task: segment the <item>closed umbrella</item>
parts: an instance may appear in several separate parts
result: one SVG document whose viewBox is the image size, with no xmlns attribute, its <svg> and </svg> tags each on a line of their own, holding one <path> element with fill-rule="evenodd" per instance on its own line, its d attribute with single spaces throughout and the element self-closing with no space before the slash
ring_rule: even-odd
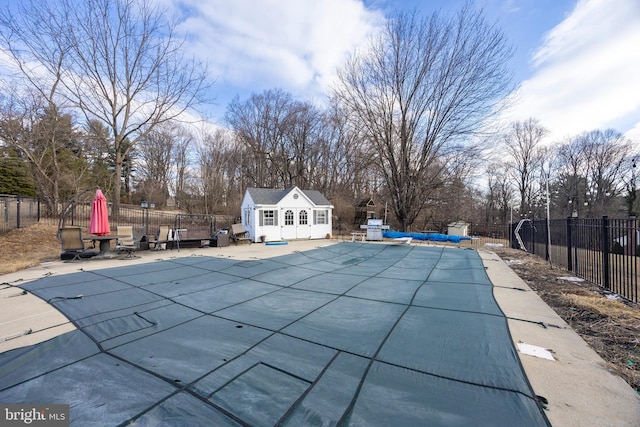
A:
<svg viewBox="0 0 640 427">
<path fill-rule="evenodd" d="M 95 235 L 102 236 L 110 234 L 110 229 L 108 217 L 108 211 L 106 198 L 100 189 L 97 189 L 96 194 L 92 203 L 89 232 Z"/>
</svg>

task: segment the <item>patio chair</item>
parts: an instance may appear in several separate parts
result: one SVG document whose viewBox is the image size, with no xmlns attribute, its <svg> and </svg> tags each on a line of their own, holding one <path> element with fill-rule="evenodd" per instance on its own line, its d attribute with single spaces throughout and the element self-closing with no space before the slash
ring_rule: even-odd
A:
<svg viewBox="0 0 640 427">
<path fill-rule="evenodd" d="M 78 261 L 90 258 L 98 254 L 93 250 L 86 250 L 85 243 L 82 239 L 82 232 L 80 227 L 65 227 L 58 230 L 62 248 L 61 259 L 67 261 Z"/>
<path fill-rule="evenodd" d="M 126 258 L 138 258 L 132 254 L 139 249 L 139 243 L 134 235 L 132 226 L 117 226 L 117 235 L 122 237 L 118 237 L 116 244 L 116 250 L 123 253 L 126 253 Z"/>
<path fill-rule="evenodd" d="M 166 246 L 169 241 L 169 235 L 170 227 L 167 225 L 160 225 L 156 234 L 154 241 L 153 240 L 154 246 L 154 250 L 159 250 L 166 249 Z"/>
<path fill-rule="evenodd" d="M 236 224 L 232 224 L 231 229 L 231 233 L 230 237 L 234 242 L 235 244 L 244 243 L 250 243 L 250 239 L 248 236 L 248 232 L 243 227 L 241 223 Z"/>
</svg>

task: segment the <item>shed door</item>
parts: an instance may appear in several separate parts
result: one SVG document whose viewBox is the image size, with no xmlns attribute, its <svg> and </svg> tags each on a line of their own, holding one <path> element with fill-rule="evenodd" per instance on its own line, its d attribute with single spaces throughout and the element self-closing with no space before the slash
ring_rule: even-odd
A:
<svg viewBox="0 0 640 427">
<path fill-rule="evenodd" d="M 310 214 L 309 210 L 304 208 L 287 208 L 282 211 L 281 234 L 281 238 L 285 240 L 308 238 L 311 236 L 311 224 L 309 216 Z"/>
<path fill-rule="evenodd" d="M 283 211 L 283 215 L 281 224 L 281 239 L 287 240 L 296 239 L 296 226 L 295 209 L 288 208 Z"/>
<path fill-rule="evenodd" d="M 297 238 L 300 239 L 311 238 L 311 229 L 312 219 L 310 218 L 311 214 L 310 210 L 305 208 L 297 209 L 297 215 L 296 217 L 298 226 L 297 229 Z"/>
</svg>

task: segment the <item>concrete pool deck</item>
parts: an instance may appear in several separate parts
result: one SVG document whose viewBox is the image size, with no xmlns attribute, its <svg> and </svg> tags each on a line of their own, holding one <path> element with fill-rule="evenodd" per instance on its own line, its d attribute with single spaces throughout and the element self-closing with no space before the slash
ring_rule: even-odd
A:
<svg viewBox="0 0 640 427">
<path fill-rule="evenodd" d="M 508 319 L 509 329 L 514 344 L 524 343 L 552 350 L 553 361 L 518 353 L 528 379 L 535 393 L 548 401 L 546 415 L 553 426 L 634 426 L 640 418 L 640 396 L 620 378 L 608 370 L 605 362 L 494 253 L 481 247 L 478 251 L 493 286 L 493 294 L 500 308 Z M 139 253 L 140 258 L 91 261 L 68 263 L 56 261 L 0 277 L 0 283 L 6 283 L 0 291 L 0 352 L 33 344 L 75 329 L 73 325 L 53 307 L 34 295 L 24 293 L 16 286 L 51 275 L 61 275 L 81 271 L 91 271 L 181 257 L 209 256 L 240 260 L 265 259 L 340 243 L 333 241 L 292 241 L 288 245 L 268 246 L 257 244 L 219 248 L 188 249 Z"/>
</svg>

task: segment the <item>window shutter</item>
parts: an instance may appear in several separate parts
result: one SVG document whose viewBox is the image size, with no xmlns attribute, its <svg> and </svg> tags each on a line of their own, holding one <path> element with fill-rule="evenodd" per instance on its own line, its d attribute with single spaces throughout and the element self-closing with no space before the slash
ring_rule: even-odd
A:
<svg viewBox="0 0 640 427">
<path fill-rule="evenodd" d="M 314 210 L 313 213 L 313 224 L 316 225 L 317 225 L 317 211 Z"/>
<path fill-rule="evenodd" d="M 263 226 L 264 222 L 264 210 L 260 210 L 259 213 L 259 226 Z"/>
<path fill-rule="evenodd" d="M 273 211 L 274 225 L 277 226 L 278 224 L 278 220 L 279 212 L 277 211 Z"/>
</svg>

